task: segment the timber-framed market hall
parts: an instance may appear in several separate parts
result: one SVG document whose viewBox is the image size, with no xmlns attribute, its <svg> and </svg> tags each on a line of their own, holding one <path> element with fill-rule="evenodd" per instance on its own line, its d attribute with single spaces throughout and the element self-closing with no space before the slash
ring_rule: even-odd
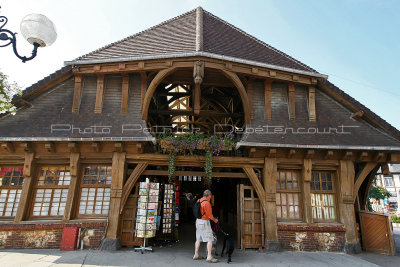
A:
<svg viewBox="0 0 400 267">
<path fill-rule="evenodd" d="M 192 224 L 191 207 L 194 196 L 209 188 L 214 192 L 213 209 L 225 227 L 233 232 L 240 248 L 264 248 L 270 251 L 284 250 L 307 251 L 345 251 L 351 253 L 370 248 L 369 239 L 379 240 L 383 253 L 393 254 L 387 217 L 366 212 L 369 188 L 377 169 L 388 172 L 387 163 L 400 163 L 400 132 L 357 101 L 328 81 L 328 77 L 248 34 L 199 7 L 158 25 L 65 63 L 64 67 L 26 89 L 14 102 L 18 109 L 16 115 L 1 115 L 0 123 L 0 248 L 60 248 L 67 231 L 80 240 L 84 248 L 117 249 L 121 246 L 141 246 L 143 238 L 137 233 L 148 228 L 138 229 L 142 197 L 140 185 L 146 178 L 159 185 L 159 199 L 155 200 L 155 213 L 146 213 L 157 224 L 149 243 L 176 238 L 183 226 Z M 223 147 L 211 156 L 212 167 L 207 169 L 207 143 L 183 153 L 175 153 L 177 142 L 185 136 L 200 136 L 199 131 L 209 138 L 223 140 L 228 132 L 235 145 L 229 149 Z M 372 223 L 382 222 L 382 231 L 368 231 Z M 173 202 L 167 199 L 167 185 L 173 186 Z"/>
</svg>

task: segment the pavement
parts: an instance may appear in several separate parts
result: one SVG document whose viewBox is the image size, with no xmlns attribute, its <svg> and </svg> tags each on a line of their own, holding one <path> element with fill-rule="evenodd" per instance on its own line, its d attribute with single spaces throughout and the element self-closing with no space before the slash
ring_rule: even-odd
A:
<svg viewBox="0 0 400 267">
<path fill-rule="evenodd" d="M 0 266 L 5 267 L 30 266 L 35 267 L 58 266 L 56 267 L 65 266 L 71 267 L 76 266 L 132 266 L 136 267 L 147 266 L 157 267 L 166 266 L 192 267 L 199 266 L 227 266 L 226 258 L 217 257 L 221 262 L 213 264 L 208 263 L 204 260 L 192 261 L 193 253 L 193 244 L 188 244 L 188 236 L 183 236 L 181 241 L 170 245 L 154 247 L 154 252 L 146 252 L 142 254 L 131 249 L 127 248 L 114 252 L 107 252 L 96 250 L 82 250 L 66 252 L 52 249 L 30 249 L 8 250 L 0 250 Z M 400 229 L 395 229 L 395 239 L 397 242 L 398 255 L 394 256 L 388 256 L 371 253 L 364 253 L 353 255 L 349 255 L 344 253 L 320 252 L 297 252 L 261 253 L 256 250 L 248 250 L 244 251 L 238 250 L 234 251 L 230 265 L 237 266 L 302 266 L 306 267 L 319 266 L 350 266 L 354 267 L 361 266 L 400 266 Z M 205 244 L 200 249 L 201 254 L 205 256 Z M 216 250 L 218 251 L 222 250 L 220 246 Z"/>
</svg>

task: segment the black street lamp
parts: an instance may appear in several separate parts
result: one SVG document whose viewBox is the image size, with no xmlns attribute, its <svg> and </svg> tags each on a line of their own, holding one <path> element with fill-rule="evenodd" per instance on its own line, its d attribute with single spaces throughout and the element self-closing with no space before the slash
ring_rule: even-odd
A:
<svg viewBox="0 0 400 267">
<path fill-rule="evenodd" d="M 49 46 L 56 40 L 57 36 L 56 30 L 54 25 L 52 21 L 45 16 L 40 14 L 30 14 L 25 16 L 21 22 L 20 28 L 23 36 L 26 40 L 34 46 L 31 57 L 21 56 L 17 53 L 16 42 L 16 33 L 14 33 L 9 30 L 4 28 L 8 21 L 7 17 L 3 16 L 0 16 L 0 42 L 5 40 L 6 44 L 0 45 L 0 47 L 5 47 L 11 44 L 14 52 L 16 56 L 24 62 L 31 60 L 37 55 L 37 51 L 38 47 L 42 47 Z"/>
</svg>

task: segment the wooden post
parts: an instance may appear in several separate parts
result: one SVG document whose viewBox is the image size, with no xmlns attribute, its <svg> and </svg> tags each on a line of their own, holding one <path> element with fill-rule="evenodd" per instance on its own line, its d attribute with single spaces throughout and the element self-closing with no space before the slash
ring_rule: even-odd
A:
<svg viewBox="0 0 400 267">
<path fill-rule="evenodd" d="M 288 97 L 289 115 L 289 120 L 294 120 L 295 118 L 295 88 L 294 84 L 289 84 L 288 89 Z"/>
<path fill-rule="evenodd" d="M 141 105 L 140 103 L 141 110 L 141 112 L 143 108 L 143 104 L 144 96 L 145 96 L 148 85 L 147 79 L 148 79 L 146 72 L 140 72 L 141 78 Z"/>
<path fill-rule="evenodd" d="M 338 181 L 340 192 L 338 192 L 339 197 L 339 201 L 340 217 L 341 221 L 345 226 L 346 230 L 345 237 L 346 237 L 345 252 L 350 253 L 357 253 L 361 252 L 361 247 L 357 236 L 356 229 L 356 222 L 354 208 L 353 191 L 355 175 L 355 171 L 353 162 L 349 160 L 340 160 L 339 170 Z"/>
<path fill-rule="evenodd" d="M 120 241 L 118 237 L 119 229 L 120 210 L 122 193 L 123 186 L 125 173 L 125 168 L 126 152 L 114 152 L 112 160 L 112 173 L 111 194 L 111 198 L 109 216 L 109 223 L 106 235 L 106 239 L 102 245 L 102 249 L 109 250 L 116 250 L 120 248 Z"/>
<path fill-rule="evenodd" d="M 94 112 L 99 114 L 102 113 L 103 100 L 104 92 L 104 76 L 103 74 L 99 74 L 97 78 L 97 86 L 96 97 L 95 108 Z"/>
<path fill-rule="evenodd" d="M 270 81 L 265 81 L 264 85 L 265 89 L 265 120 L 271 120 L 271 88 L 272 82 Z"/>
<path fill-rule="evenodd" d="M 276 185 L 277 165 L 276 158 L 270 158 L 266 157 L 265 160 L 263 172 L 263 179 L 265 191 L 266 203 L 266 209 L 265 218 L 264 225 L 265 223 L 266 244 L 268 244 L 268 251 L 280 251 L 280 244 L 278 240 L 277 226 L 276 215 Z"/>
<path fill-rule="evenodd" d="M 69 187 L 67 200 L 63 218 L 64 221 L 67 221 L 71 219 L 73 215 L 72 216 L 73 208 L 77 200 L 79 185 L 78 187 L 79 182 L 80 170 L 80 153 L 76 153 L 72 152 L 71 154 L 70 152 L 70 174 L 71 178 Z"/>
<path fill-rule="evenodd" d="M 312 160 L 310 159 L 304 159 L 302 172 L 303 184 L 302 183 L 303 188 L 302 193 L 303 207 L 304 215 L 303 213 L 304 221 L 309 224 L 312 223 L 312 212 L 311 201 L 310 184 L 312 173 Z"/>
<path fill-rule="evenodd" d="M 309 86 L 308 89 L 308 103 L 309 117 L 309 121 L 316 121 L 316 116 L 315 99 L 315 87 L 311 86 Z"/>
<path fill-rule="evenodd" d="M 129 75 L 123 75 L 122 84 L 122 88 L 121 105 L 121 113 L 126 114 L 127 112 L 129 96 Z"/>
<path fill-rule="evenodd" d="M 75 84 L 73 97 L 72 112 L 73 113 L 79 113 L 80 106 L 81 102 L 82 90 L 82 76 L 80 75 L 76 75 L 75 78 Z"/>
<path fill-rule="evenodd" d="M 34 181 L 33 177 L 32 177 L 35 170 L 34 161 L 34 153 L 30 152 L 25 152 L 25 159 L 23 171 L 24 179 L 24 183 L 23 183 L 21 195 L 16 215 L 14 219 L 15 222 L 19 222 L 25 220 L 28 216 L 29 206 L 31 203 L 32 194 Z"/>
</svg>

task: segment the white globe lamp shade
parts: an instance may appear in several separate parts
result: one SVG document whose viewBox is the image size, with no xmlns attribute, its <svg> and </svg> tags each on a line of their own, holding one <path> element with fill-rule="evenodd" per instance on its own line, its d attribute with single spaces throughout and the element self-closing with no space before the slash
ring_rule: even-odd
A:
<svg viewBox="0 0 400 267">
<path fill-rule="evenodd" d="M 52 21 L 45 16 L 41 14 L 30 14 L 25 16 L 21 22 L 20 28 L 23 36 L 28 42 L 32 44 L 37 43 L 42 47 L 49 46 L 54 43 L 57 37 L 57 34 L 55 26 Z"/>
</svg>

